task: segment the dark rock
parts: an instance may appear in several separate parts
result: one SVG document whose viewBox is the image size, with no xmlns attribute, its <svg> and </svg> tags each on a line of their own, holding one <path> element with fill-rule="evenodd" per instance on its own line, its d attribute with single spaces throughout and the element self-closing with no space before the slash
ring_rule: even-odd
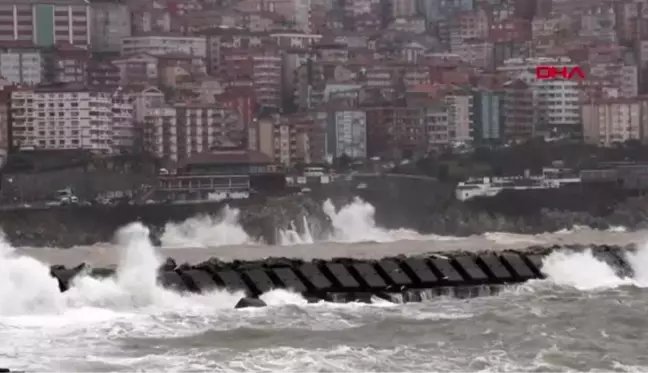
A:
<svg viewBox="0 0 648 373">
<path fill-rule="evenodd" d="M 503 285 L 523 282 L 532 279 L 544 279 L 542 268 L 545 258 L 555 250 L 571 252 L 580 252 L 591 249 L 592 255 L 608 264 L 619 276 L 632 276 L 632 269 L 627 258 L 628 252 L 621 246 L 591 245 L 587 247 L 531 247 L 525 250 L 489 251 L 458 253 L 454 252 L 440 253 L 426 257 L 417 256 L 384 258 L 380 260 L 314 260 L 306 263 L 295 260 L 290 267 L 270 267 L 263 261 L 239 261 L 228 263 L 220 262 L 222 269 L 215 269 L 208 261 L 195 266 L 185 265 L 168 271 L 160 270 L 158 279 L 161 286 L 181 292 L 205 292 L 218 287 L 233 291 L 242 291 L 247 295 L 237 303 L 236 308 L 261 307 L 267 305 L 257 296 L 272 289 L 290 289 L 301 294 L 311 303 L 321 300 L 336 302 L 371 302 L 373 296 L 394 302 L 406 302 L 426 299 L 430 296 L 448 294 L 463 297 L 496 294 Z M 68 290 L 73 279 L 79 272 L 87 272 L 91 275 L 107 276 L 113 272 L 109 269 L 92 269 L 88 272 L 84 264 L 71 269 L 60 266 L 52 266 L 50 274 L 58 280 L 61 293 Z M 486 286 L 487 292 L 480 290 Z"/>
<path fill-rule="evenodd" d="M 255 308 L 264 307 L 268 305 L 262 300 L 257 298 L 253 298 L 246 297 L 242 298 L 241 298 L 234 308 L 236 309 L 253 307 Z"/>
<path fill-rule="evenodd" d="M 168 222 L 181 222 L 189 218 L 204 215 L 220 215 L 226 203 L 211 202 L 202 204 L 173 205 L 167 204 L 137 205 L 124 204 L 113 206 L 73 206 L 7 210 L 0 210 L 0 226 L 5 231 L 10 242 L 16 246 L 45 246 L 68 247 L 79 245 L 88 245 L 111 241 L 117 229 L 138 219 L 149 228 L 151 241 L 156 245 L 160 245 L 160 238 Z M 296 195 L 292 196 L 271 198 L 257 197 L 248 200 L 230 201 L 226 205 L 240 209 L 239 222 L 251 237 L 267 243 L 276 243 L 277 228 L 289 228 L 292 222 L 297 223 L 307 219 L 311 222 L 313 231 L 320 235 L 330 231 L 330 223 L 324 224 L 327 220 L 320 201 L 313 200 L 305 196 Z"/>
<path fill-rule="evenodd" d="M 163 271 L 173 271 L 177 266 L 177 265 L 176 261 L 172 258 L 168 257 L 170 258 L 166 258 L 165 262 L 161 265 L 160 269 Z"/>
</svg>

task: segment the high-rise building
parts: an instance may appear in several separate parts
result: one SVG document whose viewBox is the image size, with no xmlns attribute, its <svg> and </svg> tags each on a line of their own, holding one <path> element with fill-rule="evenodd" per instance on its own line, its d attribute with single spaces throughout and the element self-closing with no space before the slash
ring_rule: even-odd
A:
<svg viewBox="0 0 648 373">
<path fill-rule="evenodd" d="M 84 0 L 0 0 L 0 42 L 17 41 L 43 46 L 50 46 L 61 43 L 67 43 L 75 45 L 86 46 L 90 43 L 90 7 L 88 2 Z"/>
<path fill-rule="evenodd" d="M 530 87 L 533 93 L 534 118 L 535 130 L 545 131 L 549 130 L 564 133 L 574 130 L 579 130 L 581 122 L 579 104 L 581 88 L 581 83 L 575 80 L 561 79 L 538 79 L 535 72 L 537 66 L 557 66 L 572 69 L 578 66 L 568 57 L 536 57 L 534 58 L 514 58 L 506 60 L 496 69 L 506 74 L 512 79 L 521 79 Z"/>
</svg>

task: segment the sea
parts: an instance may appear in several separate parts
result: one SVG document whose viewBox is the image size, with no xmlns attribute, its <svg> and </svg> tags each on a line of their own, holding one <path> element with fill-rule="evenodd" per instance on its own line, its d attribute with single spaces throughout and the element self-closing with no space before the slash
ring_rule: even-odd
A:
<svg viewBox="0 0 648 373">
<path fill-rule="evenodd" d="M 238 223 L 238 210 L 225 208 L 218 217 L 197 217 L 166 227 L 160 248 L 150 244 L 147 228 L 136 222 L 117 231 L 114 242 L 70 249 L 13 247 L 4 241 L 0 245 L 0 367 L 29 372 L 436 372 L 456 371 L 467 372 L 648 372 L 648 231 L 629 231 L 622 226 L 602 231 L 579 227 L 535 235 L 493 232 L 471 237 L 424 235 L 408 229 L 388 230 L 375 225 L 373 205 L 357 200 L 336 210 L 329 201 L 324 207 L 335 228 L 327 237 L 314 238 L 307 225 L 296 221 L 296 228 L 280 231 L 281 245 L 271 246 L 251 240 Z M 220 290 L 207 294 L 179 294 L 157 286 L 156 269 L 166 257 L 193 263 L 215 256 L 225 259 L 252 259 L 273 256 L 320 258 L 343 256 L 373 258 L 401 254 L 417 254 L 445 250 L 472 250 L 522 248 L 534 245 L 573 244 L 638 244 L 639 250 L 627 259 L 635 271 L 634 278 L 620 278 L 605 264 L 586 251 L 578 253 L 556 252 L 545 259 L 543 270 L 548 278 L 509 287 L 497 295 L 463 299 L 442 296 L 419 303 L 397 304 L 380 301 L 370 304 L 309 303 L 298 294 L 278 289 L 261 295 L 268 308 L 233 309 L 242 294 Z M 60 294 L 57 283 L 49 274 L 49 264 L 75 265 L 83 262 L 97 265 L 118 265 L 117 277 L 109 279 L 77 278 L 72 289 Z"/>
</svg>

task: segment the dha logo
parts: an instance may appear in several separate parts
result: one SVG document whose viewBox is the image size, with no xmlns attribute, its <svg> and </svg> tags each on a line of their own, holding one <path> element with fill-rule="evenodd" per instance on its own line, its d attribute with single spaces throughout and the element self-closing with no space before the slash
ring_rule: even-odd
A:
<svg viewBox="0 0 648 373">
<path fill-rule="evenodd" d="M 585 75 L 582 69 L 578 66 L 572 67 L 573 68 L 554 66 L 537 66 L 536 69 L 536 78 L 539 80 L 554 80 L 558 79 L 569 80 L 574 80 L 579 76 L 581 81 L 585 79 Z"/>
</svg>

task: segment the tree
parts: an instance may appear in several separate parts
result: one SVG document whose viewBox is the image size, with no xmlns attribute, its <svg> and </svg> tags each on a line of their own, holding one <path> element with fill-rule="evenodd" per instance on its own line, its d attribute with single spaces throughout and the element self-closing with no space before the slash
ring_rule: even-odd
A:
<svg viewBox="0 0 648 373">
<path fill-rule="evenodd" d="M 341 156 L 336 159 L 337 168 L 341 169 L 342 170 L 348 170 L 350 167 L 353 160 L 345 153 L 344 152 Z"/>
</svg>

